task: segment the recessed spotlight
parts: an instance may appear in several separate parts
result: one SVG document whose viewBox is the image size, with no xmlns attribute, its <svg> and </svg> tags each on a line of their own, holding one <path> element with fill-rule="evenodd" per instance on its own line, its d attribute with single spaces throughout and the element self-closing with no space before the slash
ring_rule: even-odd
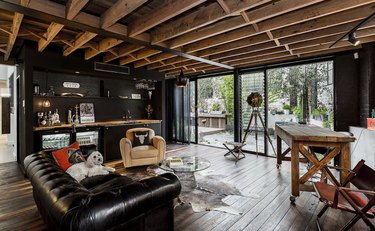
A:
<svg viewBox="0 0 375 231">
<path fill-rule="evenodd" d="M 80 72 L 79 71 L 75 71 L 76 74 L 80 74 Z"/>
</svg>

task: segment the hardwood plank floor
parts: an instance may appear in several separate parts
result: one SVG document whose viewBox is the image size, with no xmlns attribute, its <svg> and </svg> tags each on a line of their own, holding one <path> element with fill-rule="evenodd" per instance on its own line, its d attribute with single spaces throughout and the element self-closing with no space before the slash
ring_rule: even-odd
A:
<svg viewBox="0 0 375 231">
<path fill-rule="evenodd" d="M 223 175 L 223 180 L 234 185 L 245 194 L 253 193 L 259 195 L 258 199 L 236 196 L 228 196 L 223 201 L 243 212 L 241 215 L 234 215 L 216 211 L 209 211 L 195 214 L 188 203 L 175 208 L 175 230 L 194 230 L 198 231 L 203 230 L 285 230 L 317 230 L 315 219 L 322 206 L 317 197 L 312 192 L 304 192 L 298 197 L 295 205 L 290 204 L 289 198 L 290 194 L 290 162 L 283 162 L 281 169 L 276 169 L 276 159 L 261 156 L 257 157 L 249 154 L 235 165 L 234 159 L 222 157 L 226 151 L 222 149 L 199 145 L 190 145 L 185 148 L 169 151 L 166 156 L 201 156 L 211 161 L 211 167 L 201 172 L 205 174 Z M 35 205 L 32 195 L 32 188 L 28 180 L 24 178 L 15 162 L 0 164 L 0 230 L 44 230 L 45 226 Z M 345 224 L 353 215 L 330 209 L 321 218 L 324 230 L 337 230 Z M 369 230 L 363 221 L 359 221 L 352 230 Z M 124 172 L 121 162 L 114 162 L 110 164 L 116 167 L 119 172 Z M 301 163 L 301 172 L 305 167 Z"/>
</svg>

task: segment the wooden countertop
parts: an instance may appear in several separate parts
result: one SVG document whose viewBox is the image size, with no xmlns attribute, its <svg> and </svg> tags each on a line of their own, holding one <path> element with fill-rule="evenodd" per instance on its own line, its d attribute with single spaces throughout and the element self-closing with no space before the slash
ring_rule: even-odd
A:
<svg viewBox="0 0 375 231">
<path fill-rule="evenodd" d="M 124 120 L 115 121 L 97 122 L 93 123 L 75 124 L 76 128 L 82 127 L 99 126 L 115 126 L 124 125 L 139 124 L 156 123 L 160 123 L 163 121 L 161 120 L 155 120 L 141 119 L 139 120 L 134 120 L 122 121 Z M 63 125 L 55 126 L 49 126 L 37 127 L 33 127 L 33 131 L 52 130 L 52 129 L 65 128 L 71 128 L 72 126 L 72 124 L 61 124 Z"/>
</svg>

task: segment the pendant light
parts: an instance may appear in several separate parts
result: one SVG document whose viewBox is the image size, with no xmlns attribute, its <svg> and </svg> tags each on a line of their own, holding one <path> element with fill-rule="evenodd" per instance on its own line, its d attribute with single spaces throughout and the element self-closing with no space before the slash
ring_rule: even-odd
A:
<svg viewBox="0 0 375 231">
<path fill-rule="evenodd" d="M 183 88 L 186 87 L 188 79 L 187 78 L 184 74 L 182 68 L 179 75 L 177 78 L 177 84 L 176 82 L 177 87 Z"/>
<path fill-rule="evenodd" d="M 182 88 L 186 87 L 188 79 L 187 78 L 185 75 L 184 76 L 182 63 L 183 60 L 181 56 L 181 68 L 180 73 L 177 77 L 177 79 L 176 86 L 180 88 Z"/>
</svg>

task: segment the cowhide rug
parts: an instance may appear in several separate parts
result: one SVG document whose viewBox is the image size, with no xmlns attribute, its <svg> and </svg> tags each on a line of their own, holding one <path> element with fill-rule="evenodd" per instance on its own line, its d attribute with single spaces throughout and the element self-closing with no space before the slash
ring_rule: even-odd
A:
<svg viewBox="0 0 375 231">
<path fill-rule="evenodd" d="M 195 185 L 193 174 L 179 173 L 176 174 L 180 179 L 182 187 L 181 193 L 179 196 L 179 200 L 183 203 L 188 203 L 191 205 L 194 212 L 199 212 L 215 210 L 237 215 L 243 214 L 242 212 L 235 208 L 223 202 L 222 199 L 230 195 L 235 195 L 254 199 L 258 199 L 260 197 L 255 194 L 243 194 L 233 185 L 222 180 L 226 176 L 218 175 L 205 175 L 195 172 L 196 186 Z M 140 169 L 140 168 L 128 170 L 124 175 L 136 180 L 148 178 L 155 175 L 159 175 L 165 172 L 167 172 L 156 167 L 149 167 L 146 169 Z"/>
</svg>

